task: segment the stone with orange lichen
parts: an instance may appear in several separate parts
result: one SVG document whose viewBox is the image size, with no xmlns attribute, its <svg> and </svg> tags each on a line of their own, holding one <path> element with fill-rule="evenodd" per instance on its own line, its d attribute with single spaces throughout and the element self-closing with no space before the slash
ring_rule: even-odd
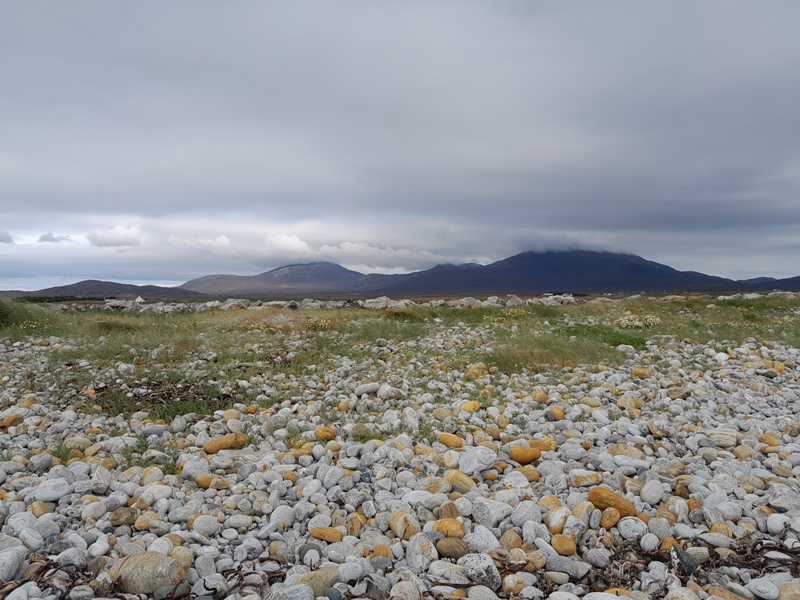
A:
<svg viewBox="0 0 800 600">
<path fill-rule="evenodd" d="M 557 534 L 552 537 L 551 542 L 552 547 L 562 556 L 573 556 L 577 551 L 576 545 L 573 539 L 563 534 Z"/>
<path fill-rule="evenodd" d="M 543 508 L 548 508 L 557 507 L 561 506 L 561 502 L 559 498 L 553 494 L 548 494 L 541 497 L 537 503 L 537 505 Z"/>
<path fill-rule="evenodd" d="M 2 426 L 6 428 L 14 426 L 21 424 L 24 420 L 24 416 L 18 413 L 14 413 L 5 417 L 2 422 Z"/>
<path fill-rule="evenodd" d="M 336 435 L 335 431 L 332 427 L 324 426 L 320 426 L 315 429 L 314 434 L 317 439 L 324 441 L 330 441 L 335 439 Z"/>
<path fill-rule="evenodd" d="M 670 505 L 666 504 L 661 504 L 656 511 L 656 517 L 665 519 L 672 525 L 677 524 L 677 517 L 675 513 L 671 510 Z"/>
<path fill-rule="evenodd" d="M 541 476 L 540 472 L 528 465 L 519 467 L 512 469 L 512 472 L 519 472 L 523 474 L 529 482 L 537 482 L 540 480 Z"/>
<path fill-rule="evenodd" d="M 218 490 L 230 488 L 230 482 L 222 477 L 212 474 L 204 474 L 198 476 L 195 480 L 196 486 L 206 489 Z"/>
<path fill-rule="evenodd" d="M 527 465 L 541 458 L 541 450 L 524 445 L 514 445 L 509 450 L 509 458 L 513 461 L 521 464 L 522 465 Z"/>
<path fill-rule="evenodd" d="M 501 547 L 506 550 L 511 550 L 516 548 L 520 548 L 523 544 L 523 540 L 517 532 L 512 529 L 507 530 L 500 536 L 499 541 Z"/>
<path fill-rule="evenodd" d="M 663 540 L 660 544 L 659 549 L 662 550 L 668 550 L 674 545 L 678 544 L 676 538 L 669 536 Z"/>
<path fill-rule="evenodd" d="M 532 397 L 535 402 L 539 404 L 545 404 L 549 400 L 549 396 L 546 392 L 541 389 L 537 389 L 532 393 Z"/>
<path fill-rule="evenodd" d="M 445 558 L 458 559 L 465 555 L 469 552 L 469 545 L 461 539 L 455 538 L 443 538 L 436 543 L 436 547 L 439 553 Z"/>
<path fill-rule="evenodd" d="M 332 543 L 341 542 L 344 536 L 343 532 L 333 527 L 314 527 L 309 530 L 309 534 L 313 537 L 317 539 Z"/>
<path fill-rule="evenodd" d="M 18 403 L 17 406 L 21 408 L 30 408 L 38 402 L 34 396 L 28 396 Z"/>
<path fill-rule="evenodd" d="M 529 446 L 537 449 L 543 452 L 550 451 L 555 451 L 558 447 L 556 440 L 552 437 L 547 437 L 541 440 L 537 439 L 533 439 L 529 441 Z"/>
<path fill-rule="evenodd" d="M 462 514 L 457 505 L 453 502 L 445 502 L 440 509 L 440 518 L 444 519 L 449 518 L 455 519 L 463 515 Z"/>
<path fill-rule="evenodd" d="M 468 401 L 461 404 L 460 409 L 461 411 L 470 413 L 474 413 L 480 410 L 481 406 L 478 401 L 472 400 L 474 401 Z"/>
<path fill-rule="evenodd" d="M 599 472 L 580 469 L 576 469 L 569 473 L 568 478 L 569 484 L 573 487 L 586 487 L 599 484 L 603 482 L 603 474 Z"/>
<path fill-rule="evenodd" d="M 572 511 L 572 515 L 587 524 L 588 524 L 592 514 L 594 512 L 595 508 L 593 504 L 587 501 L 583 501 L 578 504 L 574 507 Z"/>
<path fill-rule="evenodd" d="M 481 378 L 485 376 L 489 373 L 489 370 L 485 363 L 480 362 L 468 366 L 467 370 L 464 376 L 466 380 L 469 378 L 474 379 Z"/>
<path fill-rule="evenodd" d="M 247 445 L 247 436 L 240 432 L 236 432 L 213 438 L 206 443 L 203 448 L 206 453 L 210 454 L 214 454 L 222 450 L 240 449 Z"/>
<path fill-rule="evenodd" d="M 602 528 L 609 529 L 617 524 L 622 517 L 618 509 L 611 507 L 606 507 L 602 512 L 600 525 Z"/>
<path fill-rule="evenodd" d="M 461 448 L 464 444 L 464 440 L 460 437 L 451 433 L 443 432 L 439 434 L 439 442 L 449 448 Z"/>
<path fill-rule="evenodd" d="M 626 499 L 612 490 L 604 487 L 595 487 L 589 491 L 587 499 L 597 508 L 601 510 L 608 508 L 613 508 L 617 509 L 622 517 L 637 515 L 634 505 Z"/>
<path fill-rule="evenodd" d="M 392 532 L 399 538 L 408 541 L 414 535 L 420 532 L 421 528 L 417 516 L 402 510 L 395 510 L 390 515 L 389 522 Z"/>
<path fill-rule="evenodd" d="M 472 489 L 477 485 L 475 481 L 465 474 L 459 471 L 453 470 L 445 472 L 445 478 L 453 487 L 457 492 L 466 493 Z"/>
<path fill-rule="evenodd" d="M 433 522 L 433 530 L 440 533 L 446 537 L 456 538 L 460 539 L 464 537 L 465 533 L 464 526 L 459 521 L 454 518 L 443 518 Z"/>
</svg>

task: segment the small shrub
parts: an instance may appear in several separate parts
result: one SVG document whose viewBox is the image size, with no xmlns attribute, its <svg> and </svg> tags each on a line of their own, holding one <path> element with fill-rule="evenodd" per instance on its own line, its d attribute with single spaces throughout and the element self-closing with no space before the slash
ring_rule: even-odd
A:
<svg viewBox="0 0 800 600">
<path fill-rule="evenodd" d="M 436 312 L 433 308 L 418 307 L 420 308 L 410 307 L 411 308 L 397 309 L 391 309 L 385 313 L 385 318 L 392 321 L 405 322 L 423 322 L 432 319 L 436 316 Z"/>
<path fill-rule="evenodd" d="M 169 424 L 177 416 L 193 413 L 203 416 L 210 415 L 216 411 L 221 409 L 228 408 L 228 403 L 223 401 L 218 396 L 205 398 L 199 397 L 186 400 L 177 399 L 166 404 L 156 406 L 149 411 L 149 418 L 156 420 L 162 420 Z"/>
<path fill-rule="evenodd" d="M 572 339 L 556 334 L 538 336 L 522 336 L 496 348 L 489 361 L 501 371 L 507 373 L 517 373 L 525 369 L 529 371 L 544 371 L 580 364 L 590 364 L 603 363 L 620 364 L 626 357 L 614 348 L 600 341 L 589 339 Z"/>
<path fill-rule="evenodd" d="M 646 347 L 646 338 L 618 331 L 611 327 L 603 325 L 575 325 L 564 328 L 562 331 L 563 335 L 574 336 L 579 339 L 591 340 L 606 344 L 611 347 L 615 348 L 620 345 L 630 345 L 639 350 L 644 350 Z"/>
<path fill-rule="evenodd" d="M 353 322 L 347 326 L 346 331 L 354 341 L 373 342 L 379 339 L 402 341 L 419 338 L 425 333 L 426 328 L 424 322 L 416 321 L 399 321 L 380 318 L 378 319 L 372 318 Z"/>
<path fill-rule="evenodd" d="M 58 439 L 54 447 L 49 450 L 50 454 L 54 457 L 58 459 L 62 464 L 66 464 L 69 460 L 75 456 L 74 450 L 67 448 L 64 440 Z"/>
<path fill-rule="evenodd" d="M 11 328 L 32 332 L 37 331 L 51 325 L 54 316 L 53 312 L 41 306 L 17 299 L 11 300 L 0 300 L 0 329 Z"/>
<path fill-rule="evenodd" d="M 661 319 L 659 317 L 652 315 L 645 315 L 641 317 L 634 315 L 630 312 L 626 312 L 624 316 L 617 319 L 613 322 L 613 326 L 622 329 L 636 329 L 655 326 L 661 323 Z"/>
</svg>

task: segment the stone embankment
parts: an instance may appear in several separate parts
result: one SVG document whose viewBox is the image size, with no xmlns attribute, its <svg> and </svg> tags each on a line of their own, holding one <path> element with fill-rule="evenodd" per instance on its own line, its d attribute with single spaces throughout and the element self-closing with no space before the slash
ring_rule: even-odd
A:
<svg viewBox="0 0 800 600">
<path fill-rule="evenodd" d="M 587 301 L 581 297 L 575 297 L 571 294 L 547 294 L 542 296 L 531 297 L 524 300 L 515 295 L 505 297 L 491 296 L 484 300 L 468 297 L 452 300 L 438 299 L 427 301 L 414 301 L 407 299 L 395 300 L 384 296 L 363 300 L 318 300 L 307 298 L 301 301 L 293 300 L 265 301 L 233 298 L 221 301 L 167 303 L 163 302 L 147 302 L 143 299 L 129 300 L 108 300 L 103 303 L 76 303 L 59 305 L 59 310 L 112 310 L 130 312 L 164 314 L 180 312 L 205 312 L 211 310 L 228 310 L 253 309 L 265 307 L 293 309 L 328 309 L 361 308 L 377 310 L 388 309 L 402 309 L 412 307 L 446 307 L 460 309 L 487 307 L 547 306 L 553 307 L 582 304 Z M 768 294 L 750 293 L 718 296 L 717 300 L 754 300 L 766 297 L 771 298 L 800 299 L 800 293 L 776 291 Z M 667 295 L 656 299 L 667 301 L 675 300 L 682 301 L 686 299 L 684 295 Z M 593 301 L 614 301 L 611 297 L 595 297 Z M 632 300 L 643 298 L 640 294 L 623 299 Z"/>
<path fill-rule="evenodd" d="M 788 600 L 800 597 L 800 350 L 752 339 L 729 349 L 674 339 L 660 339 L 641 351 L 622 346 L 629 358 L 621 367 L 572 367 L 550 374 L 503 374 L 478 362 L 456 369 L 446 360 L 466 347 L 490 354 L 488 329 L 460 324 L 410 342 L 376 341 L 372 360 L 336 359 L 334 368 L 300 375 L 265 374 L 229 383 L 243 392 L 242 400 L 208 418 L 189 413 L 158 423 L 142 410 L 130 416 L 102 414 L 91 408 L 97 382 L 124 382 L 132 391 L 149 385 L 131 363 L 103 371 L 88 361 L 54 370 L 50 355 L 79 342 L 56 338 L 0 343 L 0 592 L 7 600 L 175 597 L 294 600 L 363 598 L 415 600 L 426 598 L 606 600 L 623 594 L 632 599 L 735 599 Z M 213 357 L 191 357 L 182 367 L 200 376 L 217 377 Z"/>
</svg>

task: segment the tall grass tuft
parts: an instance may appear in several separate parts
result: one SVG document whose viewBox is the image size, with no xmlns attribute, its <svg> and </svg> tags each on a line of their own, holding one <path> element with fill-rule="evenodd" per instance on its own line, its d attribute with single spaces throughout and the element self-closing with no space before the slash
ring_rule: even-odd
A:
<svg viewBox="0 0 800 600">
<path fill-rule="evenodd" d="M 29 333 L 39 332 L 50 324 L 54 316 L 53 312 L 41 306 L 22 300 L 15 299 L 9 300 L 3 298 L 0 302 L 0 333 L 5 329 L 8 334 L 8 330 L 26 331 Z"/>
<path fill-rule="evenodd" d="M 557 334 L 544 334 L 539 336 L 533 335 L 520 336 L 496 347 L 490 362 L 504 373 L 518 373 L 525 369 L 529 371 L 546 371 L 567 366 L 576 366 L 580 364 L 596 364 L 601 363 L 613 365 L 620 364 L 626 359 L 625 355 L 603 341 L 589 338 L 577 338 L 573 339 Z"/>
<path fill-rule="evenodd" d="M 391 320 L 383 318 L 367 318 L 351 322 L 344 330 L 353 341 L 366 342 L 373 342 L 378 339 L 405 341 L 418 338 L 424 335 L 427 329 L 425 321 L 413 320 Z"/>
</svg>

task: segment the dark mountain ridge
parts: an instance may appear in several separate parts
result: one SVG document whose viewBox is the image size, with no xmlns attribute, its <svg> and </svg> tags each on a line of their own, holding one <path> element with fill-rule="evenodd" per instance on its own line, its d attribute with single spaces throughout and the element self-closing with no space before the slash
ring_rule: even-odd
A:
<svg viewBox="0 0 800 600">
<path fill-rule="evenodd" d="M 683 271 L 631 254 L 583 250 L 524 252 L 484 266 L 477 264 L 442 264 L 426 270 L 403 275 L 360 274 L 332 263 L 322 262 L 286 266 L 254 276 L 212 276 L 188 282 L 181 287 L 208 294 L 221 295 L 224 291 L 215 284 L 229 283 L 236 284 L 227 291 L 251 296 L 311 293 L 404 296 L 447 296 L 459 294 L 487 295 L 492 294 L 532 294 L 559 291 L 590 294 L 643 292 L 654 293 L 745 291 L 780 288 L 790 290 L 800 290 L 799 278 L 780 280 L 765 278 L 747 282 L 742 282 L 692 271 Z"/>
<path fill-rule="evenodd" d="M 485 293 L 505 294 L 510 293 L 539 293 L 557 291 L 581 293 L 704 291 L 736 289 L 739 285 L 732 280 L 691 272 L 681 272 L 670 267 L 629 254 L 576 250 L 559 252 L 525 252 L 470 271 L 423 272 L 412 276 L 408 280 L 385 289 L 388 295 L 404 291 L 410 294 L 438 294 L 447 290 L 451 293 L 472 293 L 475 289 Z"/>
<path fill-rule="evenodd" d="M 540 294 L 550 292 L 567 292 L 587 294 L 623 293 L 744 292 L 781 290 L 800 291 L 800 276 L 786 279 L 758 278 L 745 281 L 737 281 L 692 271 L 683 271 L 631 254 L 582 250 L 524 252 L 484 266 L 477 264 L 442 264 L 427 270 L 401 275 L 363 274 L 329 262 L 317 262 L 287 265 L 252 276 L 217 274 L 193 279 L 178 287 L 138 286 L 92 280 L 31 292 L 5 292 L 1 295 L 100 297 L 115 296 L 175 298 L 182 297 L 267 297 L 282 298 L 317 295 L 343 297 L 359 297 L 382 295 L 394 297 L 433 297 L 464 295 Z"/>
<path fill-rule="evenodd" d="M 101 298 L 107 297 L 132 298 L 140 296 L 146 299 L 161 298 L 202 298 L 203 294 L 190 290 L 178 287 L 167 287 L 151 285 L 136 285 L 97 280 L 84 280 L 73 284 L 42 289 L 34 292 L 14 292 L 14 295 L 29 297 L 52 297 Z"/>
</svg>

